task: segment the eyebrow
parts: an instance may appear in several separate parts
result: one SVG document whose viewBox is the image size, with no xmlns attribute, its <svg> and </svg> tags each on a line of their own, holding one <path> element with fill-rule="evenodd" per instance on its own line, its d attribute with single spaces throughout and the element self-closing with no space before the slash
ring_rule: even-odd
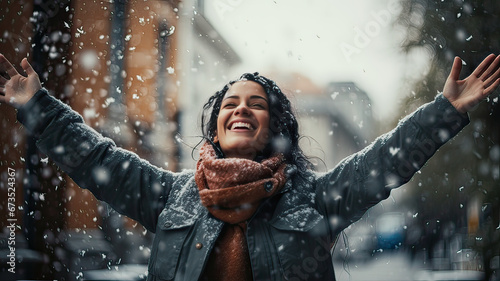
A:
<svg viewBox="0 0 500 281">
<path fill-rule="evenodd" d="M 257 95 L 254 95 L 250 96 L 250 99 L 261 99 L 267 102 L 265 103 L 268 103 L 268 100 L 265 98 L 261 96 Z M 229 96 L 223 99 L 224 100 L 231 99 L 229 98 L 239 99 L 240 97 L 236 95 L 231 95 L 233 96 Z"/>
</svg>

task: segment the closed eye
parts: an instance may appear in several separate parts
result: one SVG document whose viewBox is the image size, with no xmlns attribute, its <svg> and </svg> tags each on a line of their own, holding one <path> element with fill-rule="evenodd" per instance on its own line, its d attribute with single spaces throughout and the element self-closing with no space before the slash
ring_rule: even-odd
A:
<svg viewBox="0 0 500 281">
<path fill-rule="evenodd" d="M 261 104 L 253 104 L 252 107 L 257 107 L 263 109 L 265 109 L 265 106 Z"/>
</svg>

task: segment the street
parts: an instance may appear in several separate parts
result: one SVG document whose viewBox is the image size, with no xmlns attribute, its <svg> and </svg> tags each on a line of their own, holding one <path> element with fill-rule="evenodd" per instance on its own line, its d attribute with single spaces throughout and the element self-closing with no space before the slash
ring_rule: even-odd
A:
<svg viewBox="0 0 500 281">
<path fill-rule="evenodd" d="M 435 271 L 428 269 L 428 266 L 411 261 L 407 254 L 395 252 L 396 253 L 380 253 L 371 258 L 360 261 L 353 260 L 349 260 L 345 266 L 340 262 L 334 262 L 337 281 L 383 280 L 397 280 L 401 281 L 406 280 L 410 281 L 439 280 L 482 280 L 483 273 L 478 271 L 456 270 L 445 270 Z"/>
</svg>

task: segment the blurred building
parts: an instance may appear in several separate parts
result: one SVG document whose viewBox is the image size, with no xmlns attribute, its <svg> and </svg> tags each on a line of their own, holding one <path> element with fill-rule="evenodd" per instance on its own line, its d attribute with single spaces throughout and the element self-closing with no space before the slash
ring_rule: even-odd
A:
<svg viewBox="0 0 500 281">
<path fill-rule="evenodd" d="M 223 87 L 227 82 L 238 77 L 231 77 L 232 69 L 241 62 L 241 58 L 217 31 L 204 15 L 204 1 L 189 0 L 181 2 L 183 7 L 180 15 L 179 32 L 186 36 L 180 37 L 179 48 L 179 61 L 183 61 L 176 68 L 179 84 L 179 91 L 178 106 L 180 114 L 179 119 L 177 140 L 180 152 L 179 164 L 181 169 L 191 169 L 195 166 L 197 154 L 192 157 L 192 150 L 202 140 L 200 126 L 201 109 L 208 98 Z"/>
<path fill-rule="evenodd" d="M 27 54 L 49 92 L 69 105 L 83 116 L 86 123 L 124 148 L 133 151 L 154 164 L 169 170 L 179 170 L 179 157 L 190 157 L 190 153 L 181 153 L 185 145 L 175 141 L 177 134 L 199 136 L 190 128 L 195 128 L 202 102 L 211 95 L 231 66 L 239 62 L 238 56 L 197 9 L 201 5 L 187 1 L 132 1 L 118 0 L 109 2 L 73 1 L 27 3 L 17 2 L 2 3 L 0 22 L 3 33 L 0 43 L 3 54 L 17 65 Z M 7 167 L 16 169 L 16 211 L 18 228 L 16 232 L 17 258 L 18 263 L 15 279 L 80 279 L 87 270 L 104 269 L 131 263 L 143 264 L 147 262 L 152 236 L 142 226 L 109 210 L 106 205 L 96 200 L 90 192 L 81 189 L 45 156 L 38 153 L 31 137 L 25 138 L 23 128 L 15 122 L 15 110 L 1 104 L 2 130 L 11 134 L 2 134 L 2 152 L 1 165 L 2 185 L 0 191 L 4 199 L 7 194 Z M 2 219 L 2 238 L 0 242 L 0 251 L 7 250 L 8 229 Z M 8 280 L 14 276 L 7 270 L 2 253 L 0 279 Z M 7 218 L 8 208 L 7 201 L 0 203 L 0 215 Z"/>
<path fill-rule="evenodd" d="M 325 162 L 327 168 L 331 169 L 342 159 L 360 150 L 371 143 L 378 132 L 378 127 L 372 115 L 371 102 L 369 95 L 351 82 L 332 82 L 322 92 L 316 93 L 307 93 L 303 92 L 296 97 L 300 120 L 302 135 L 312 137 L 303 145 L 305 148 L 309 145 L 309 154 L 319 157 Z"/>
</svg>

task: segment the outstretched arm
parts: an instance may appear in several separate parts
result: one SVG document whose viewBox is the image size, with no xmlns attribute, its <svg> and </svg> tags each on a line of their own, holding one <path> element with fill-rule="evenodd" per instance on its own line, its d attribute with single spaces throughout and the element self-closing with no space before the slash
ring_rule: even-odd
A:
<svg viewBox="0 0 500 281">
<path fill-rule="evenodd" d="M 9 61 L 0 53 L 0 103 L 6 103 L 16 108 L 19 108 L 30 100 L 36 92 L 42 88 L 39 78 L 37 74 L 25 58 L 21 61 L 21 65 L 28 77 L 26 77 L 17 72 L 17 71 Z"/>
<path fill-rule="evenodd" d="M 396 188 L 409 181 L 417 171 L 421 169 L 437 150 L 469 123 L 469 119 L 466 114 L 462 114 L 442 95 L 438 95 L 435 100 L 422 106 L 414 112 L 401 120 L 396 128 L 387 133 L 380 136 L 371 144 L 359 152 L 344 159 L 332 170 L 318 177 L 317 191 L 318 204 L 328 217 L 336 223 L 331 225 L 332 234 L 337 234 L 346 227 L 360 218 L 371 207 L 388 197 L 392 189 Z"/>
<path fill-rule="evenodd" d="M 89 189 L 99 200 L 106 201 L 117 211 L 138 221 L 149 230 L 154 232 L 159 214 L 163 209 L 170 190 L 177 175 L 169 171 L 162 170 L 139 158 L 136 154 L 117 147 L 112 140 L 104 137 L 85 124 L 82 117 L 65 104 L 51 96 L 42 88 L 37 74 L 25 59 L 20 63 L 28 77 L 19 74 L 4 56 L 0 54 L 0 102 L 8 104 L 18 109 L 18 119 L 24 126 L 36 139 L 36 143 L 41 152 L 47 155 L 81 187 Z"/>
<path fill-rule="evenodd" d="M 462 61 L 459 57 L 455 57 L 453 65 L 444 87 L 443 94 L 457 110 L 462 113 L 467 113 L 494 91 L 500 84 L 500 57 L 493 54 L 491 54 L 484 59 L 478 67 L 474 70 L 472 74 L 463 80 L 459 80 L 460 72 L 462 68 Z"/>
<path fill-rule="evenodd" d="M 490 55 L 478 66 L 470 76 L 463 80 L 459 80 L 462 62 L 460 58 L 456 57 L 451 72 L 445 84 L 443 95 L 438 95 L 435 100 L 421 107 L 416 111 L 403 119 L 395 129 L 379 137 L 370 145 L 361 151 L 345 159 L 334 169 L 318 177 L 317 186 L 318 203 L 328 217 L 332 219 L 332 233 L 335 235 L 362 216 L 367 209 L 389 196 L 391 190 L 409 181 L 412 177 L 443 144 L 458 133 L 465 126 L 469 123 L 468 116 L 463 114 L 469 111 L 494 91 L 500 85 L 500 58 L 495 55 Z"/>
</svg>

